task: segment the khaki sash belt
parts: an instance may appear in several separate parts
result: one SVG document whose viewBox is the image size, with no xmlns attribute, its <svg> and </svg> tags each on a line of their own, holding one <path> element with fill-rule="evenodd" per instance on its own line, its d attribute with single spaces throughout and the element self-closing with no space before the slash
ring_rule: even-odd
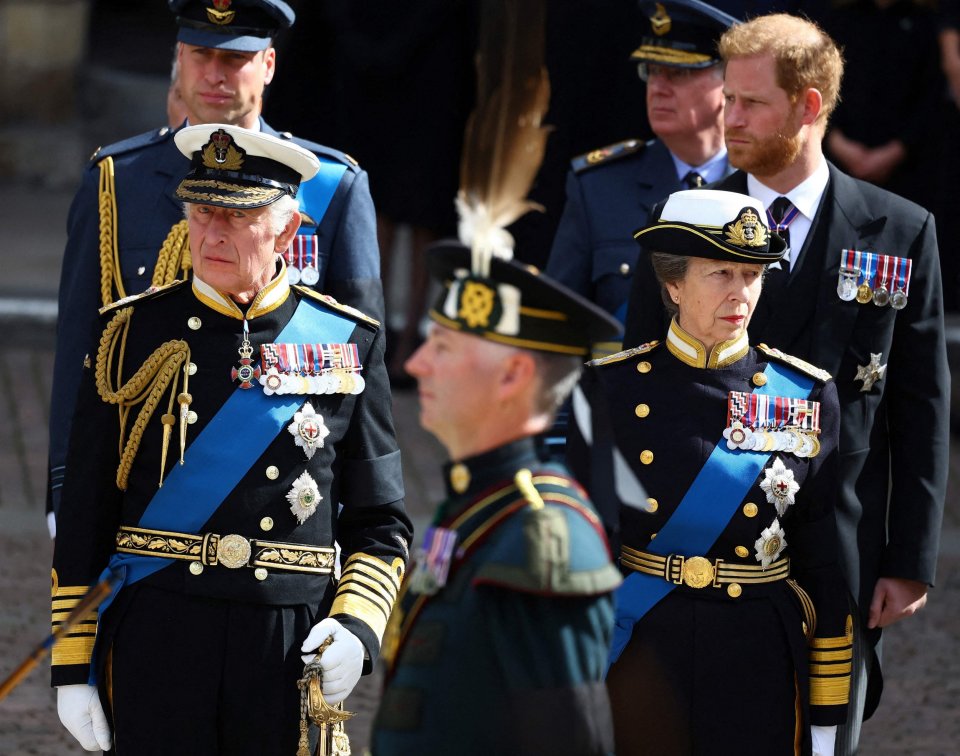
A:
<svg viewBox="0 0 960 756">
<path fill-rule="evenodd" d="M 239 535 L 191 534 L 124 526 L 119 529 L 116 539 L 117 552 L 122 553 L 178 559 L 195 562 L 208 566 L 221 566 L 233 569 L 243 567 L 260 568 L 321 575 L 332 574 L 335 558 L 334 548 L 249 539 Z"/>
</svg>

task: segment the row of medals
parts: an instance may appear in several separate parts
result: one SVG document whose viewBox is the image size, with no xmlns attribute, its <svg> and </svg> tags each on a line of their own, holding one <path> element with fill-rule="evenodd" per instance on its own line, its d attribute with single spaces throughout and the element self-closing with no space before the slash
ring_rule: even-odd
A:
<svg viewBox="0 0 960 756">
<path fill-rule="evenodd" d="M 889 306 L 898 310 L 903 309 L 907 303 L 907 295 L 904 290 L 898 288 L 891 293 L 886 287 L 885 282 L 881 282 L 877 288 L 872 288 L 867 280 L 857 285 L 860 271 L 846 267 L 841 269 L 837 290 L 839 298 L 844 301 L 856 301 L 862 304 L 872 303 L 878 306 Z"/>
<path fill-rule="evenodd" d="M 748 451 L 767 452 L 777 451 L 795 455 L 802 458 L 815 457 L 819 453 L 821 445 L 815 433 L 791 428 L 785 429 L 759 429 L 755 430 L 737 421 L 732 424 L 727 445 L 731 450 L 737 448 Z"/>
<path fill-rule="evenodd" d="M 270 368 L 258 380 L 268 394 L 286 395 L 333 394 L 359 394 L 365 389 L 365 381 L 360 373 L 344 369 L 336 369 L 316 375 L 306 375 L 281 373 L 274 368 Z"/>
<path fill-rule="evenodd" d="M 317 284 L 320 277 L 317 268 L 310 266 L 298 268 L 288 263 L 287 270 L 288 281 L 290 285 L 295 285 L 299 283 L 309 286 L 313 286 Z"/>
</svg>

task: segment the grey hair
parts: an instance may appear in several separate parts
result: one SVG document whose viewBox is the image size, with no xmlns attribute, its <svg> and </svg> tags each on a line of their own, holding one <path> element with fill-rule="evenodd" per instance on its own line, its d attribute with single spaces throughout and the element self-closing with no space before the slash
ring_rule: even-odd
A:
<svg viewBox="0 0 960 756">
<path fill-rule="evenodd" d="M 654 272 L 661 287 L 661 298 L 668 313 L 672 317 L 678 314 L 678 306 L 672 299 L 667 291 L 666 284 L 679 282 L 685 278 L 687 272 L 689 257 L 656 251 L 649 253 Z"/>
<path fill-rule="evenodd" d="M 299 206 L 297 200 L 288 194 L 284 194 L 277 200 L 266 207 L 267 214 L 269 218 L 271 227 L 271 231 L 275 238 L 279 236 L 290 221 L 294 212 L 298 210 Z M 189 221 L 190 213 L 190 206 L 199 203 L 183 202 L 184 215 Z"/>
<path fill-rule="evenodd" d="M 578 382 L 583 365 L 581 357 L 536 351 L 529 351 L 535 361 L 541 384 L 541 389 L 536 398 L 536 409 L 553 417 Z"/>
</svg>

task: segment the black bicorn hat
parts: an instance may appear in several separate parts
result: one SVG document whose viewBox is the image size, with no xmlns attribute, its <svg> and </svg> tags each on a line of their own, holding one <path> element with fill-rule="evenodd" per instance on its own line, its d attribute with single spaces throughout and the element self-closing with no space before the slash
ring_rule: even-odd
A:
<svg viewBox="0 0 960 756">
<path fill-rule="evenodd" d="M 530 350 L 579 356 L 590 355 L 592 343 L 612 340 L 623 330 L 618 321 L 601 308 L 540 272 L 536 267 L 502 257 L 477 256 L 471 249 L 452 239 L 434 243 L 427 251 L 427 264 L 432 276 L 443 284 L 438 300 L 430 312 L 431 319 L 441 325 L 493 341 Z"/>
<path fill-rule="evenodd" d="M 177 40 L 190 45 L 247 52 L 255 52 L 266 49 L 279 32 L 292 26 L 296 15 L 289 5 L 281 0 L 168 0 L 169 7 L 176 15 L 176 21 L 179 27 Z"/>
<path fill-rule="evenodd" d="M 781 237 L 769 229 L 765 222 L 766 215 L 760 203 L 750 196 L 734 192 L 705 189 L 676 191 L 668 197 L 662 208 L 659 218 L 634 232 L 634 238 L 647 250 L 677 255 L 722 260 L 731 262 L 768 264 L 781 260 L 786 250 L 786 245 Z"/>
<path fill-rule="evenodd" d="M 663 0 L 656 2 L 649 0 L 640 0 L 639 7 L 649 23 L 649 28 L 642 38 L 640 46 L 631 54 L 631 59 L 642 63 L 685 68 L 705 68 L 719 62 L 718 40 L 729 27 L 738 22 L 736 18 L 699 0 Z"/>
<path fill-rule="evenodd" d="M 191 159 L 190 171 L 174 192 L 179 199 L 188 202 L 234 208 L 254 208 L 271 204 L 284 195 L 296 196 L 301 183 L 313 177 L 319 171 L 319 161 L 314 154 L 297 145 L 270 135 L 226 124 L 201 124 L 180 129 L 174 136 L 175 143 L 182 153 Z"/>
</svg>

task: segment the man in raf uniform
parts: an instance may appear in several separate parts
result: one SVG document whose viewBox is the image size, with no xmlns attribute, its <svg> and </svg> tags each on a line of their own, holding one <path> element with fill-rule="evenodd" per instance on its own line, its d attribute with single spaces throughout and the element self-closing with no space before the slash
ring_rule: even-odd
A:
<svg viewBox="0 0 960 756">
<path fill-rule="evenodd" d="M 295 198 L 300 183 L 314 175 L 321 163 L 311 152 L 276 137 L 215 123 L 181 129 L 174 141 L 193 166 L 175 192 L 186 204 L 193 268 L 191 281 L 178 281 L 103 308 L 102 333 L 84 370 L 69 453 L 53 572 L 53 622 L 55 627 L 106 569 L 122 582 L 95 619 L 77 626 L 52 652 L 52 673 L 61 719 L 87 750 L 110 747 L 111 728 L 119 754 L 294 754 L 298 741 L 300 654 L 309 659 L 328 637 L 333 643 L 322 652 L 323 690 L 329 704 L 341 701 L 377 657 L 382 634 L 402 578 L 411 530 L 402 506 L 402 479 L 383 358 L 383 333 L 376 321 L 306 287 L 290 287 L 283 253 L 302 222 Z M 334 540 L 341 546 L 339 583 L 333 582 Z"/>
<path fill-rule="evenodd" d="M 638 63 L 640 76 L 646 83 L 646 106 L 650 125 L 657 138 L 646 143 L 632 140 L 593 151 L 575 159 L 567 179 L 567 198 L 546 269 L 547 274 L 603 307 L 623 324 L 632 276 L 638 254 L 631 232 L 645 222 L 654 206 L 672 192 L 720 179 L 729 173 L 723 137 L 722 73 L 716 44 L 721 34 L 737 20 L 698 0 L 643 1 L 640 6 L 650 26 L 639 47 L 630 58 Z"/>
<path fill-rule="evenodd" d="M 274 75 L 276 60 L 273 38 L 294 22 L 294 12 L 283 0 L 169 0 L 179 26 L 176 60 L 177 85 L 189 124 L 226 123 L 278 136 L 308 149 L 320 159 L 320 172 L 298 193 L 302 224 L 286 251 L 288 276 L 382 320 L 383 306 L 374 211 L 366 173 L 342 152 L 276 132 L 259 117 L 264 89 Z M 117 299 L 188 276 L 190 261 L 187 229 L 175 191 L 189 164 L 174 144 L 175 129 L 165 127 L 97 150 L 85 171 L 68 218 L 68 238 L 61 274 L 57 339 L 51 403 L 48 518 L 53 535 L 65 469 L 66 448 L 87 342 L 96 327 L 96 310 Z"/>
<path fill-rule="evenodd" d="M 422 425 L 441 441 L 451 457 L 444 469 L 448 498 L 439 506 L 391 621 L 383 647 L 388 669 L 383 699 L 374 724 L 372 752 L 378 755 L 436 752 L 464 754 L 602 754 L 612 748 L 608 703 L 601 678 L 612 628 L 612 590 L 620 583 L 599 521 L 583 491 L 563 466 L 539 460 L 532 436 L 545 427 L 575 381 L 591 342 L 616 332 L 616 321 L 592 304 L 532 269 L 498 256 L 471 267 L 471 250 L 453 242 L 433 246 L 427 257 L 432 274 L 446 285 L 430 315 L 433 321 L 426 343 L 407 361 L 407 370 L 418 380 Z"/>
<path fill-rule="evenodd" d="M 740 169 L 715 187 L 748 194 L 762 202 L 770 221 L 790 242 L 778 269 L 771 269 L 749 328 L 752 341 L 772 343 L 827 370 L 836 379 L 841 410 L 840 447 L 842 486 L 837 511 L 842 569 L 860 608 L 849 725 L 838 735 L 837 754 L 856 752 L 861 711 L 869 717 L 879 702 L 882 687 L 878 651 L 881 629 L 919 611 L 934 580 L 948 469 L 950 380 L 944 334 L 942 287 L 934 219 L 928 211 L 889 192 L 844 174 L 823 157 L 822 138 L 840 91 L 844 62 L 833 40 L 811 21 L 776 13 L 734 27 L 721 38 L 720 51 L 725 63 L 726 134 L 731 164 Z M 631 295 L 625 345 L 631 346 L 659 337 L 665 315 L 652 269 L 638 269 Z"/>
</svg>

